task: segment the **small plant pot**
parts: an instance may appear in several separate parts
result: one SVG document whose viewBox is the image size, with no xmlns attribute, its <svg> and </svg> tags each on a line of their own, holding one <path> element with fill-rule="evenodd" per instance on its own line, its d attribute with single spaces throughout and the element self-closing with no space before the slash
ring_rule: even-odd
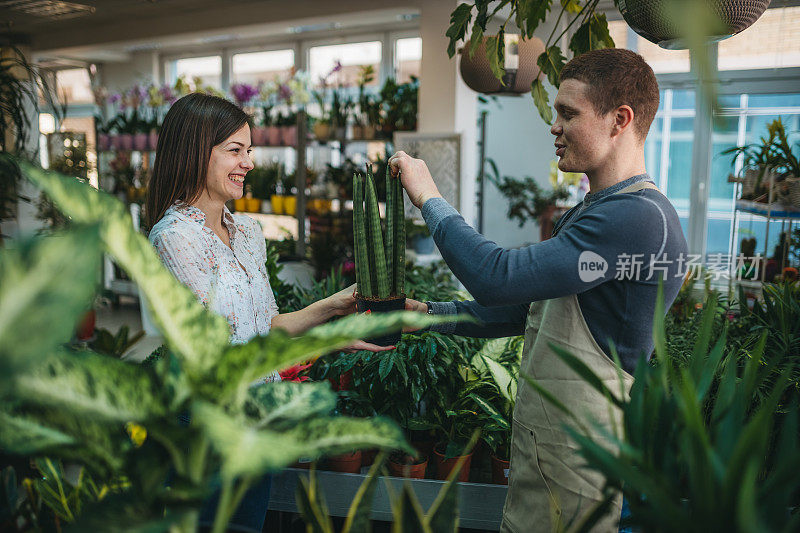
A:
<svg viewBox="0 0 800 533">
<path fill-rule="evenodd" d="M 374 313 L 386 313 L 396 311 L 401 311 L 405 309 L 405 303 L 406 299 L 405 295 L 395 298 L 384 300 L 366 299 L 356 294 L 356 299 L 357 311 L 363 313 L 367 312 Z M 377 337 L 366 340 L 369 342 L 381 346 L 391 346 L 396 344 L 401 339 L 401 332 L 398 332 Z"/>
<path fill-rule="evenodd" d="M 297 125 L 291 126 L 285 126 L 281 128 L 281 140 L 283 145 L 288 146 L 295 146 L 297 139 Z"/>
<path fill-rule="evenodd" d="M 391 459 L 386 463 L 391 476 L 396 477 L 403 477 L 411 479 L 424 479 L 428 463 L 427 457 L 422 457 L 415 461 L 409 456 L 406 462 L 402 463 L 397 462 Z"/>
<path fill-rule="evenodd" d="M 108 134 L 104 134 L 100 133 L 102 134 L 98 134 L 97 141 L 97 147 L 99 151 L 108 151 L 111 147 L 111 138 Z"/>
<path fill-rule="evenodd" d="M 436 479 L 441 480 L 447 479 L 460 457 L 454 457 L 446 460 L 444 454 L 440 453 L 437 448 L 434 448 L 434 458 L 436 469 Z M 469 474 L 472 456 L 471 452 L 467 457 L 458 476 L 457 481 L 462 482 L 467 482 L 469 478 Z"/>
<path fill-rule="evenodd" d="M 327 469 L 331 471 L 346 473 L 360 473 L 362 459 L 362 455 L 361 451 L 356 451 L 351 453 L 330 457 L 327 460 Z"/>
<path fill-rule="evenodd" d="M 234 208 L 236 212 L 246 212 L 247 210 L 247 199 L 245 198 L 239 198 L 234 200 Z"/>
<path fill-rule="evenodd" d="M 494 455 L 491 455 L 492 475 L 492 482 L 495 484 L 504 485 L 508 485 L 509 479 L 510 461 L 500 459 Z"/>
<path fill-rule="evenodd" d="M 331 131 L 331 127 L 329 124 L 321 123 L 314 123 L 313 130 L 314 136 L 318 141 L 322 142 L 326 142 L 330 139 Z"/>
<path fill-rule="evenodd" d="M 267 129 L 267 134 L 266 143 L 270 146 L 279 146 L 281 139 L 281 132 L 280 127 L 276 126 L 269 126 Z"/>
<path fill-rule="evenodd" d="M 261 206 L 261 200 L 257 198 L 244 198 L 245 202 L 245 210 L 248 212 L 255 213 L 260 212 Z"/>
<path fill-rule="evenodd" d="M 111 147 L 115 150 L 122 150 L 122 139 L 121 135 L 117 134 L 110 136 L 110 141 Z"/>
<path fill-rule="evenodd" d="M 367 140 L 371 140 L 375 138 L 376 132 L 375 126 L 371 125 L 365 125 L 367 126 L 363 126 L 362 135 L 363 133 L 363 139 Z"/>
<path fill-rule="evenodd" d="M 149 149 L 154 151 L 157 150 L 158 139 L 159 135 L 156 131 L 151 131 L 148 135 L 148 141 Z"/>
<path fill-rule="evenodd" d="M 133 149 L 140 151 L 144 151 L 148 150 L 149 146 L 149 135 L 146 133 L 136 133 L 133 137 Z"/>
<path fill-rule="evenodd" d="M 372 448 L 374 449 L 363 450 L 361 453 L 361 467 L 368 467 L 374 464 L 374 463 L 379 451 L 378 449 Z"/>
<path fill-rule="evenodd" d="M 119 141 L 119 149 L 126 151 L 131 151 L 133 148 L 133 135 L 128 133 L 124 133 L 119 135 L 120 140 Z"/>
<path fill-rule="evenodd" d="M 292 195 L 283 197 L 283 206 L 284 214 L 292 216 L 295 216 L 296 212 L 296 197 Z"/>
<path fill-rule="evenodd" d="M 252 144 L 256 146 L 263 146 L 267 144 L 268 136 L 268 132 L 267 127 L 259 126 L 252 129 Z"/>
<path fill-rule="evenodd" d="M 273 214 L 281 215 L 284 214 L 284 196 L 280 195 L 272 195 L 270 199 Z"/>
</svg>

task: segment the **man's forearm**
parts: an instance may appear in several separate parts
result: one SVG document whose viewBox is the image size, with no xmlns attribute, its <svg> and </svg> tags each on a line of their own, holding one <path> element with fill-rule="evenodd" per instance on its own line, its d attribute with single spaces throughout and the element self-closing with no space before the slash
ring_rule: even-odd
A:
<svg viewBox="0 0 800 533">
<path fill-rule="evenodd" d="M 524 333 L 524 326 L 529 304 L 519 304 L 507 306 L 485 307 L 474 301 L 428 302 L 434 316 L 453 315 L 454 321 L 432 326 L 431 331 L 470 337 L 487 338 L 495 338 L 520 335 Z M 454 317 L 459 314 L 471 315 L 478 322 L 457 322 Z"/>
</svg>

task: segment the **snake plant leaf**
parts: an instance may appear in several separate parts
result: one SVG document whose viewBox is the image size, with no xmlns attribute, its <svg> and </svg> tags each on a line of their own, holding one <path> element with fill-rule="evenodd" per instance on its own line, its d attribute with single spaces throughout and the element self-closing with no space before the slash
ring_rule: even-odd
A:
<svg viewBox="0 0 800 533">
<path fill-rule="evenodd" d="M 75 444 L 76 440 L 70 436 L 55 429 L 42 425 L 38 421 L 20 416 L 16 416 L 6 412 L 0 411 L 0 450 L 7 454 L 26 456 L 34 456 Z"/>
<path fill-rule="evenodd" d="M 319 383 L 277 382 L 267 385 L 252 387 L 248 391 L 248 396 L 245 409 L 259 428 L 281 423 L 292 423 L 316 416 L 330 415 L 336 406 L 336 395 L 325 382 Z"/>
<path fill-rule="evenodd" d="M 222 459 L 221 474 L 226 480 L 242 476 L 253 477 L 265 472 L 284 468 L 301 458 L 318 458 L 324 455 L 336 454 L 362 448 L 400 449 L 413 453 L 412 448 L 405 442 L 402 432 L 394 422 L 384 418 L 360 419 L 344 417 L 320 417 L 300 422 L 286 431 L 274 431 L 248 426 L 245 420 L 232 417 L 220 408 L 207 403 L 197 402 L 193 408 L 193 416 Z"/>
<path fill-rule="evenodd" d="M 360 486 L 354 497 L 348 512 L 342 531 L 344 533 L 367 533 L 372 530 L 371 523 L 371 514 L 375 491 L 377 484 L 378 474 L 386 458 L 386 452 L 381 452 L 376 458 L 371 467 L 365 479 Z"/>
<path fill-rule="evenodd" d="M 45 358 L 41 363 L 15 375 L 13 389 L 14 396 L 28 404 L 54 408 L 89 419 L 123 422 L 144 422 L 166 414 L 167 402 L 149 371 L 138 365 L 90 352 L 73 352 L 61 351 Z"/>
<path fill-rule="evenodd" d="M 370 269 L 375 281 L 376 297 L 383 299 L 389 298 L 390 293 L 390 284 L 389 271 L 387 266 L 381 222 L 376 190 L 372 175 L 368 173 L 365 182 L 365 222 L 367 230 L 368 244 L 369 248 L 367 251 L 370 262 Z"/>
<path fill-rule="evenodd" d="M 434 533 L 426 522 L 424 512 L 414 492 L 409 483 L 404 483 L 398 500 L 393 510 L 394 518 L 392 533 Z"/>
<path fill-rule="evenodd" d="M 359 296 L 370 298 L 374 296 L 374 292 L 371 282 L 371 272 L 368 258 L 366 229 L 364 220 L 364 179 L 360 174 L 354 173 L 353 196 L 354 243 L 355 249 L 357 288 Z"/>
<path fill-rule="evenodd" d="M 77 228 L 49 237 L 18 242 L 0 249 L 0 377 L 0 382 L 13 374 L 13 367 L 34 364 L 45 354 L 51 353 L 54 348 L 70 339 L 78 317 L 90 307 L 96 284 L 97 270 L 100 264 L 100 249 L 99 226 Z"/>
<path fill-rule="evenodd" d="M 189 289 L 180 284 L 161 262 L 148 240 L 133 228 L 132 219 L 121 202 L 110 195 L 74 179 L 20 162 L 23 173 L 36 185 L 42 188 L 62 212 L 76 222 L 90 224 L 101 224 L 101 237 L 105 250 L 137 283 L 151 306 L 150 310 L 158 327 L 163 333 L 169 346 L 183 361 L 185 371 L 199 381 L 217 365 L 219 354 L 229 343 L 229 327 L 224 317 L 214 314 L 203 307 Z M 75 253 L 68 259 L 75 260 Z"/>
<path fill-rule="evenodd" d="M 309 476 L 309 481 L 300 476 L 298 483 L 296 494 L 296 500 L 298 512 L 306 524 L 306 529 L 307 533 L 332 533 L 335 531 L 326 506 L 320 492 L 317 489 L 317 485 L 315 477 L 315 471 L 311 470 Z"/>
</svg>

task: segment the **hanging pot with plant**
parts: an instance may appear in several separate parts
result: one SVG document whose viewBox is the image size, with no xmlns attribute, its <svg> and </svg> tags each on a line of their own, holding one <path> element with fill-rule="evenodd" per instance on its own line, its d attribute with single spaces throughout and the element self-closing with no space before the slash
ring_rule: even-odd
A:
<svg viewBox="0 0 800 533">
<path fill-rule="evenodd" d="M 386 206 L 387 228 L 385 239 L 383 235 L 376 191 L 373 175 L 368 166 L 366 175 L 354 174 L 354 194 L 353 215 L 356 268 L 357 294 L 357 307 L 359 312 L 375 312 L 382 313 L 405 309 L 404 281 L 405 277 L 405 224 L 403 195 L 400 180 L 392 178 L 387 165 L 386 178 Z M 383 346 L 393 345 L 400 340 L 400 332 L 370 340 L 374 343 Z"/>
<path fill-rule="evenodd" d="M 485 36 L 479 41 L 461 49 L 460 72 L 462 78 L 468 87 L 477 92 L 488 94 L 498 93 L 513 94 L 523 94 L 530 91 L 532 83 L 539 77 L 541 70 L 537 63 L 537 59 L 545 50 L 544 44 L 537 36 L 526 39 L 516 34 L 504 34 L 505 60 L 504 71 L 498 79 L 487 54 L 487 41 L 491 38 Z"/>
</svg>

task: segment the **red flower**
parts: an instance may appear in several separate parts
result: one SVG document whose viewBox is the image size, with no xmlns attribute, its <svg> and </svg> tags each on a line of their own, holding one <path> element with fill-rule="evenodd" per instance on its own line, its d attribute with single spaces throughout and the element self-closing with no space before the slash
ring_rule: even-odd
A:
<svg viewBox="0 0 800 533">
<path fill-rule="evenodd" d="M 305 375 L 299 375 L 304 371 L 309 368 L 313 365 L 313 363 L 309 363 L 304 365 L 302 364 L 295 365 L 279 372 L 280 377 L 284 381 L 299 382 L 303 382 L 309 380 L 309 377 Z"/>
</svg>

